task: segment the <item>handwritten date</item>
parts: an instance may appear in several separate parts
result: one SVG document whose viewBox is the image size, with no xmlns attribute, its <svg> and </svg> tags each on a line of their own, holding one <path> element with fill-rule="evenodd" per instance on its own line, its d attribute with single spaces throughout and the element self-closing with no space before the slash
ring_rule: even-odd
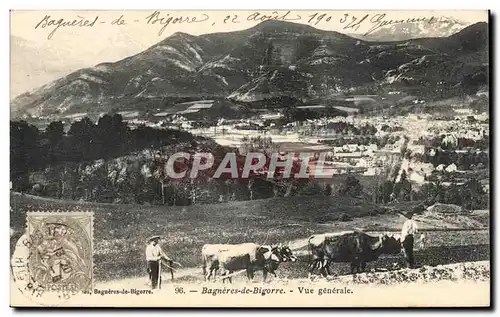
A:
<svg viewBox="0 0 500 317">
<path fill-rule="evenodd" d="M 419 23 L 423 22 L 432 23 L 438 20 L 434 17 L 410 17 L 403 19 L 389 19 L 386 13 L 368 14 L 357 16 L 348 13 L 338 14 L 333 13 L 317 12 L 304 17 L 291 11 L 285 11 L 260 12 L 256 11 L 244 16 L 234 13 L 229 14 L 220 21 L 216 21 L 206 13 L 175 15 L 168 13 L 163 13 L 156 10 L 149 14 L 142 20 L 134 20 L 134 22 L 142 22 L 148 25 L 159 26 L 158 35 L 160 37 L 170 25 L 177 24 L 210 23 L 213 26 L 218 23 L 229 24 L 237 24 L 243 22 L 253 22 L 258 23 L 271 20 L 284 21 L 293 21 L 300 22 L 316 26 L 321 23 L 332 23 L 344 30 L 350 30 L 356 32 L 362 27 L 367 30 L 364 34 L 365 36 L 383 27 L 397 24 L 408 23 Z M 75 19 L 55 18 L 49 15 L 45 15 L 34 27 L 36 29 L 49 29 L 50 32 L 47 37 L 50 40 L 58 29 L 65 27 L 84 27 L 91 28 L 95 26 L 98 21 L 100 25 L 110 22 L 105 21 L 98 16 L 87 18 L 78 15 Z M 110 25 L 117 26 L 128 25 L 125 15 L 119 17 L 111 21 Z"/>
</svg>

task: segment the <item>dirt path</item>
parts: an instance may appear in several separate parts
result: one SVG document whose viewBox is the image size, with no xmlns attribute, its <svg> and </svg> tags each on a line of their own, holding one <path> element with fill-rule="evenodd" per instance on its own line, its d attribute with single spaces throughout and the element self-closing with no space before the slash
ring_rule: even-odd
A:
<svg viewBox="0 0 500 317">
<path fill-rule="evenodd" d="M 142 289 L 149 288 L 148 277 L 145 275 L 144 277 L 140 277 L 128 278 L 120 280 L 115 280 L 97 284 L 96 287 L 102 289 L 107 289 L 109 288 L 114 289 L 129 288 Z M 186 268 L 177 270 L 174 274 L 175 279 L 182 279 L 186 277 L 194 277 L 200 279 L 200 282 L 203 278 L 202 269 L 201 267 L 198 268 Z M 171 281 L 170 272 L 162 271 L 162 280 L 170 285 Z"/>
</svg>

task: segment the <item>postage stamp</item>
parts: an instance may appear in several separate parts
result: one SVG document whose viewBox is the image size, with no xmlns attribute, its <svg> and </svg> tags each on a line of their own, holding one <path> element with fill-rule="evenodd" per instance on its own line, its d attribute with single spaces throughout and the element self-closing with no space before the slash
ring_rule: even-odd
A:
<svg viewBox="0 0 500 317">
<path fill-rule="evenodd" d="M 92 290 L 93 274 L 93 214 L 89 212 L 29 212 L 26 216 L 26 232 L 18 241 L 11 261 L 14 283 L 24 295 L 43 305 L 53 305 L 65 301 L 78 294 L 90 294 Z"/>
<path fill-rule="evenodd" d="M 10 186 L 11 306 L 133 307 L 482 307 L 491 305 L 491 211 L 489 10 L 350 11 L 338 10 L 206 10 L 173 11 L 155 10 L 11 11 Z"/>
</svg>

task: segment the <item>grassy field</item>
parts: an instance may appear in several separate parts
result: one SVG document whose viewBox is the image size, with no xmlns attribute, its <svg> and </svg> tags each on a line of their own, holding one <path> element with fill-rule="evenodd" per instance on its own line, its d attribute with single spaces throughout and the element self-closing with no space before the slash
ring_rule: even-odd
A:
<svg viewBox="0 0 500 317">
<path fill-rule="evenodd" d="M 331 197 L 295 197 L 227 203 L 223 204 L 180 207 L 152 207 L 129 205 L 95 204 L 66 201 L 60 201 L 11 193 L 11 249 L 24 231 L 26 211 L 65 211 L 90 210 L 94 212 L 94 248 L 95 278 L 101 281 L 140 276 L 145 276 L 144 250 L 148 237 L 158 234 L 164 237 L 163 249 L 184 266 L 199 268 L 201 264 L 200 251 L 202 245 L 206 243 L 237 243 L 246 242 L 269 243 L 290 242 L 304 239 L 314 233 L 359 228 L 371 231 L 400 230 L 404 218 L 379 206 L 351 199 Z M 429 234 L 430 248 L 417 252 L 417 258 L 428 264 L 434 263 L 438 264 L 489 259 L 488 231 L 471 231 L 455 232 L 437 231 Z M 458 225 L 441 219 L 430 218 L 421 224 L 422 229 L 445 228 L 454 228 Z M 293 267 L 282 267 L 289 277 L 304 277 L 306 264 L 302 263 L 307 258 L 301 258 L 300 264 Z M 382 264 L 388 266 L 392 265 L 394 259 L 387 258 Z M 340 221 L 346 213 L 353 218 L 349 221 Z M 337 270 L 342 273 L 343 267 Z M 478 223 L 471 222 L 474 226 Z"/>
</svg>

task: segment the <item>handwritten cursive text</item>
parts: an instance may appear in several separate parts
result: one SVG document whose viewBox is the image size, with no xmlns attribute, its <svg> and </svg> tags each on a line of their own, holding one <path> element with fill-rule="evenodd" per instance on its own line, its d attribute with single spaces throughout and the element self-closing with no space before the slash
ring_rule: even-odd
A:
<svg viewBox="0 0 500 317">
<path fill-rule="evenodd" d="M 158 36 L 161 36 L 170 25 L 177 24 L 181 24 L 204 23 L 213 26 L 221 24 L 256 23 L 273 20 L 280 21 L 294 21 L 315 26 L 319 24 L 330 23 L 335 24 L 334 27 L 349 31 L 362 33 L 366 36 L 381 28 L 388 26 L 407 23 L 437 23 L 439 19 L 433 16 L 429 17 L 410 17 L 402 19 L 389 19 L 386 13 L 368 14 L 364 14 L 357 16 L 349 13 L 331 12 L 323 12 L 319 11 L 308 15 L 302 16 L 295 12 L 291 11 L 271 11 L 263 12 L 255 11 L 244 14 L 240 12 L 230 12 L 219 20 L 213 16 L 209 16 L 209 13 L 187 13 L 180 15 L 156 10 L 148 13 L 144 19 L 129 19 L 123 14 L 112 19 L 107 20 L 98 16 L 88 18 L 81 16 L 76 16 L 76 19 L 54 18 L 50 15 L 46 15 L 39 21 L 35 25 L 34 29 L 50 29 L 47 39 L 51 39 L 58 29 L 64 27 L 86 27 L 91 28 L 98 23 L 99 25 L 108 24 L 118 27 L 138 23 L 144 23 L 158 28 Z"/>
<path fill-rule="evenodd" d="M 259 12 L 255 12 L 249 15 L 247 18 L 248 21 L 254 21 L 261 22 L 271 20 L 290 21 L 294 21 L 301 20 L 301 16 L 297 14 L 291 15 L 291 11 L 287 11 L 286 13 L 282 14 L 281 14 L 277 11 L 273 11 L 270 15 L 266 15 Z"/>
<path fill-rule="evenodd" d="M 418 23 L 428 21 L 426 22 L 431 23 L 434 19 L 434 17 L 425 17 L 411 18 L 395 20 L 386 19 L 386 14 L 384 13 L 382 14 L 377 14 L 373 15 L 370 19 L 370 23 L 372 23 L 372 27 L 364 34 L 366 36 L 383 27 L 396 24 L 411 23 Z"/>
<path fill-rule="evenodd" d="M 36 24 L 34 28 L 36 29 L 41 28 L 48 28 L 53 27 L 52 31 L 48 34 L 47 39 L 51 39 L 57 30 L 61 27 L 93 27 L 98 20 L 98 16 L 92 19 L 87 19 L 81 16 L 77 16 L 77 19 L 72 20 L 58 19 L 52 19 L 50 15 L 45 15 L 43 19 Z"/>
<path fill-rule="evenodd" d="M 158 33 L 159 37 L 163 33 L 166 28 L 171 24 L 192 23 L 200 23 L 208 20 L 209 16 L 203 13 L 201 16 L 170 16 L 170 14 L 166 14 L 166 16 L 161 16 L 161 13 L 158 11 L 154 11 L 153 13 L 146 17 L 146 23 L 152 25 L 156 24 L 161 25 L 161 27 Z"/>
</svg>

